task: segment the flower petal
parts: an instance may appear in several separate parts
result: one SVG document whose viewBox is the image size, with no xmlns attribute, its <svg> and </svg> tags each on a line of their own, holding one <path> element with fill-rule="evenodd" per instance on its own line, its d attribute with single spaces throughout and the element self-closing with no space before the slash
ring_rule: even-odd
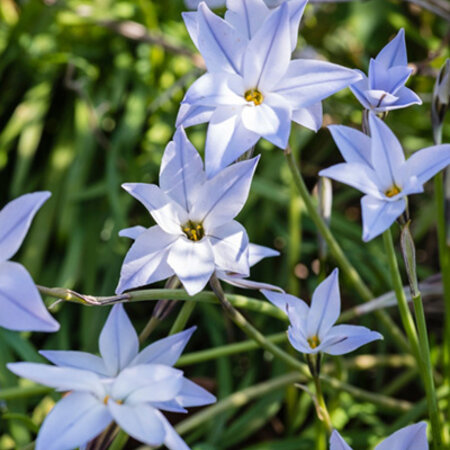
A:
<svg viewBox="0 0 450 450">
<path fill-rule="evenodd" d="M 198 105 L 191 105 L 186 103 L 182 103 L 181 102 L 176 121 L 176 126 L 184 126 L 185 128 L 202 123 L 209 122 L 215 110 L 215 107 L 204 106 Z"/>
<path fill-rule="evenodd" d="M 402 173 L 404 169 L 405 157 L 400 143 L 393 133 L 385 123 L 374 114 L 370 112 L 369 117 L 369 123 L 371 135 L 371 157 L 372 165 L 378 177 L 382 184 L 382 190 L 387 189 L 400 182 Z"/>
<path fill-rule="evenodd" d="M 41 384 L 55 388 L 61 391 L 77 391 L 90 392 L 94 394 L 99 398 L 103 398 L 105 394 L 105 390 L 98 375 L 89 371 L 66 367 L 57 367 L 49 365 L 37 363 L 20 362 L 16 363 L 11 363 L 7 364 L 8 369 L 20 377 L 27 378 Z"/>
<path fill-rule="evenodd" d="M 227 10 L 225 14 L 225 20 L 229 23 L 246 38 L 250 40 L 271 12 L 263 1 L 259 0 L 248 0 L 244 1 L 240 0 L 227 0 Z"/>
<path fill-rule="evenodd" d="M 236 74 L 224 72 L 218 73 L 206 73 L 195 81 L 190 87 L 185 96 L 182 103 L 187 103 L 193 105 L 200 105 L 208 107 L 244 105 L 247 104 L 244 95 L 245 91 L 242 77 Z"/>
<path fill-rule="evenodd" d="M 8 261 L 0 262 L 0 326 L 13 330 L 22 331 L 33 331 L 54 332 L 59 329 L 59 324 L 49 313 L 31 277 L 25 268 L 21 264 Z"/>
<path fill-rule="evenodd" d="M 111 376 L 114 376 L 127 366 L 131 361 L 137 355 L 139 347 L 139 343 L 137 334 L 122 304 L 115 304 L 111 310 L 99 337 L 99 345 L 100 353 L 104 361 L 106 369 Z"/>
<path fill-rule="evenodd" d="M 106 406 L 94 396 L 88 393 L 74 392 L 63 398 L 55 405 L 43 423 L 38 435 L 36 443 L 36 450 L 69 450 L 80 447 L 94 438 L 111 423 L 112 418 Z"/>
<path fill-rule="evenodd" d="M 311 105 L 293 110 L 291 119 L 295 122 L 315 132 L 316 132 L 322 127 L 323 119 L 323 111 L 321 102 L 318 102 Z"/>
<path fill-rule="evenodd" d="M 222 71 L 239 74 L 241 70 L 242 60 L 246 42 L 242 40 L 241 33 L 235 31 L 234 27 L 218 16 L 211 12 L 205 3 L 200 3 L 198 10 L 198 34 L 197 38 L 198 42 L 198 48 L 204 59 L 209 72 L 220 72 Z"/>
<path fill-rule="evenodd" d="M 274 291 L 282 293 L 286 293 L 283 289 L 278 286 L 273 285 L 268 283 L 259 282 L 248 279 L 241 275 L 237 274 L 232 274 L 228 272 L 224 272 L 219 270 L 216 270 L 217 279 L 218 278 L 233 286 L 245 289 L 263 290 Z"/>
<path fill-rule="evenodd" d="M 400 216 L 405 209 L 406 205 L 404 198 L 400 198 L 398 201 L 390 202 L 367 195 L 361 198 L 363 230 L 363 241 L 367 242 L 374 238 L 389 228 L 396 219 L 396 218 Z"/>
<path fill-rule="evenodd" d="M 397 98 L 396 102 L 383 109 L 387 111 L 389 110 L 393 110 L 410 106 L 414 104 L 422 105 L 422 101 L 420 97 L 414 92 L 410 89 L 406 87 L 401 87 L 396 93 Z"/>
<path fill-rule="evenodd" d="M 333 431 L 330 438 L 330 450 L 352 450 L 352 449 L 343 439 L 340 435 L 337 430 L 333 430 Z"/>
<path fill-rule="evenodd" d="M 243 75 L 246 89 L 251 89 L 258 88 L 269 93 L 286 72 L 290 60 L 291 48 L 291 41 L 289 23 L 288 8 L 285 2 L 280 7 L 270 14 L 268 18 L 261 26 L 246 48 L 243 63 Z"/>
<path fill-rule="evenodd" d="M 301 328 L 297 328 L 293 326 L 289 326 L 288 331 L 288 339 L 292 346 L 299 352 L 307 354 L 311 354 L 318 353 L 319 349 L 312 349 L 307 340 L 302 329 Z"/>
<path fill-rule="evenodd" d="M 196 328 L 195 326 L 183 331 L 159 340 L 149 345 L 140 352 L 130 365 L 147 364 L 151 363 L 154 364 L 161 364 L 169 366 L 173 366 L 179 358 Z"/>
<path fill-rule="evenodd" d="M 188 12 L 182 12 L 181 14 L 187 30 L 195 46 L 199 49 L 198 40 L 198 13 L 193 11 Z M 196 9 L 199 2 L 197 1 L 195 5 L 190 9 Z"/>
<path fill-rule="evenodd" d="M 224 169 L 213 178 L 206 182 L 201 192 L 198 196 L 195 204 L 191 212 L 191 219 L 197 221 L 202 222 L 206 233 L 233 220 L 236 215 L 240 212 L 247 199 L 252 179 L 259 157 L 236 163 L 231 166 Z"/>
<path fill-rule="evenodd" d="M 427 425 L 424 421 L 419 423 L 407 426 L 397 431 L 387 438 L 381 443 L 375 447 L 375 450 L 428 450 L 429 447 L 426 432 Z"/>
<path fill-rule="evenodd" d="M 183 377 L 182 386 L 180 392 L 177 394 L 176 399 L 179 404 L 184 407 L 202 406 L 214 403 L 216 402 L 216 397 L 210 393 L 205 389 L 191 381 Z"/>
<path fill-rule="evenodd" d="M 370 137 L 356 129 L 345 126 L 336 125 L 332 125 L 328 127 L 337 146 L 338 146 L 339 150 L 346 162 L 351 163 L 358 163 L 367 165 L 368 167 L 372 167 L 370 156 L 370 146 L 371 142 Z"/>
<path fill-rule="evenodd" d="M 287 314 L 288 310 L 295 312 L 302 316 L 306 317 L 308 313 L 309 308 L 304 301 L 290 294 L 284 293 L 280 293 L 266 290 L 262 290 L 261 293 L 274 305 L 281 310 Z"/>
<path fill-rule="evenodd" d="M 188 221 L 188 217 L 187 212 L 176 202 L 157 186 L 153 184 L 139 183 L 128 183 L 121 185 L 125 190 L 143 204 L 150 213 L 159 226 L 168 233 L 178 235 L 182 234 L 181 225 Z"/>
<path fill-rule="evenodd" d="M 214 271 L 214 254 L 208 239 L 204 238 L 197 242 L 191 241 L 185 238 L 180 238 L 170 248 L 167 261 L 170 266 L 178 277 L 189 295 L 194 295 L 202 290 L 209 280 Z"/>
<path fill-rule="evenodd" d="M 320 283 L 313 293 L 307 321 L 307 334 L 309 337 L 314 336 L 318 336 L 321 341 L 324 339 L 328 332 L 337 320 L 340 314 L 341 302 L 340 297 L 338 277 L 338 270 L 336 267 L 331 274 L 326 279 Z"/>
<path fill-rule="evenodd" d="M 167 278 L 173 274 L 173 269 L 167 264 L 167 257 L 171 246 L 179 237 L 175 235 L 168 234 L 157 225 L 151 227 L 139 235 L 128 252 L 122 265 L 119 283 L 116 289 L 116 293 L 121 293 L 126 290 L 146 285 Z"/>
<path fill-rule="evenodd" d="M 289 24 L 290 28 L 291 46 L 291 52 L 294 51 L 297 45 L 299 26 L 305 8 L 308 0 L 291 0 L 287 2 L 288 8 Z"/>
<path fill-rule="evenodd" d="M 196 193 L 201 187 L 206 178 L 203 168 L 203 162 L 198 152 L 190 142 L 187 137 L 184 129 L 181 127 L 176 130 L 173 141 L 168 144 L 164 152 L 161 164 L 159 179 L 160 188 L 173 199 L 179 203 L 185 211 L 189 211 L 192 206 Z"/>
<path fill-rule="evenodd" d="M 222 270 L 245 275 L 249 275 L 249 253 L 248 246 L 249 244 L 247 232 L 243 226 L 234 220 L 208 232 L 208 238 L 212 246 L 214 257 L 215 266 Z"/>
<path fill-rule="evenodd" d="M 164 445 L 170 450 L 191 450 L 184 441 L 178 434 L 176 431 L 164 416 L 161 412 L 157 411 L 156 412 L 160 419 L 163 425 L 166 434 L 164 440 Z"/>
<path fill-rule="evenodd" d="M 308 106 L 326 98 L 340 90 L 361 79 L 361 74 L 355 70 L 349 69 L 339 65 L 324 61 L 303 59 L 298 59 L 290 62 L 287 70 L 284 76 L 276 86 L 275 92 L 282 96 L 289 102 L 293 109 L 303 106 Z"/>
<path fill-rule="evenodd" d="M 94 372 L 102 376 L 107 376 L 108 374 L 103 359 L 95 355 L 89 353 L 78 351 L 61 351 L 43 350 L 38 352 L 54 364 L 59 366 L 79 369 Z"/>
<path fill-rule="evenodd" d="M 450 144 L 443 144 L 425 148 L 416 152 L 406 161 L 405 170 L 409 177 L 416 176 L 421 184 L 425 183 L 440 171 L 450 164 Z"/>
<path fill-rule="evenodd" d="M 355 188 L 367 194 L 369 194 L 375 197 L 382 197 L 377 183 L 378 179 L 373 169 L 365 164 L 357 163 L 340 163 L 320 171 L 318 175 L 323 176 L 342 182 Z"/>
<path fill-rule="evenodd" d="M 367 97 L 365 93 L 369 88 L 369 81 L 366 75 L 362 72 L 356 69 L 354 70 L 359 73 L 362 77 L 362 79 L 350 85 L 350 89 L 358 100 L 362 105 L 366 109 L 370 110 L 372 106 Z"/>
<path fill-rule="evenodd" d="M 145 364 L 126 368 L 119 373 L 112 386 L 111 395 L 114 400 L 122 400 L 129 405 L 133 404 L 147 402 L 162 402 L 174 399 L 180 391 L 182 386 L 183 372 L 168 366 L 157 364 Z"/>
<path fill-rule="evenodd" d="M 379 333 L 362 326 L 346 325 L 336 325 L 330 329 L 323 343 L 321 351 L 328 354 L 335 355 L 342 355 L 353 351 L 362 346 L 375 340 L 383 339 L 383 336 Z"/>
<path fill-rule="evenodd" d="M 130 227 L 119 231 L 119 236 L 122 237 L 127 237 L 131 239 L 136 240 L 139 235 L 143 232 L 147 230 L 148 229 L 142 226 L 133 226 L 135 227 Z"/>
<path fill-rule="evenodd" d="M 156 409 L 149 405 L 143 404 L 128 405 L 126 404 L 119 404 L 110 399 L 108 402 L 108 408 L 114 419 L 121 428 L 132 437 L 137 440 L 152 446 L 158 446 L 162 444 L 165 438 L 166 433 L 164 427 Z"/>
<path fill-rule="evenodd" d="M 255 265 L 263 259 L 269 257 L 273 257 L 281 255 L 278 251 L 265 246 L 258 245 L 253 243 L 249 243 L 249 266 L 251 267 Z"/>
<path fill-rule="evenodd" d="M 36 213 L 47 199 L 51 196 L 51 192 L 36 192 L 23 195 L 9 202 L 0 212 L 0 262 L 8 260 L 15 254 L 22 243 L 27 233 L 33 219 Z"/>
<path fill-rule="evenodd" d="M 402 28 L 397 34 L 395 38 L 390 41 L 378 54 L 376 58 L 375 58 L 377 62 L 384 66 L 385 70 L 391 67 L 400 65 L 405 66 L 407 65 L 407 59 L 405 38 L 404 29 Z"/>
</svg>

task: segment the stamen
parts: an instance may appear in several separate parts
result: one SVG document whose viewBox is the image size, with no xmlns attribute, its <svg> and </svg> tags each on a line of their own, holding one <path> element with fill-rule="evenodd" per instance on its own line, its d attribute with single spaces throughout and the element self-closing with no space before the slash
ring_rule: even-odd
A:
<svg viewBox="0 0 450 450">
<path fill-rule="evenodd" d="M 246 101 L 250 102 L 251 100 L 256 106 L 262 104 L 264 100 L 264 96 L 263 95 L 259 90 L 255 89 L 251 89 L 247 91 L 246 91 L 244 95 Z"/>
<path fill-rule="evenodd" d="M 106 395 L 103 400 L 103 402 L 106 406 L 107 404 L 109 399 L 111 398 L 110 395 Z M 121 400 L 116 400 L 114 401 L 118 404 L 123 404 L 123 401 Z"/>
<path fill-rule="evenodd" d="M 393 197 L 401 192 L 401 188 L 394 184 L 394 185 L 390 187 L 390 188 L 385 191 L 385 195 L 390 198 Z"/>
<path fill-rule="evenodd" d="M 204 236 L 204 230 L 202 224 L 190 221 L 184 225 L 183 224 L 182 229 L 184 233 L 188 239 L 196 242 L 201 240 Z"/>
<path fill-rule="evenodd" d="M 307 339 L 308 342 L 311 348 L 313 349 L 317 348 L 320 344 L 320 341 L 317 335 L 315 335 Z"/>
</svg>

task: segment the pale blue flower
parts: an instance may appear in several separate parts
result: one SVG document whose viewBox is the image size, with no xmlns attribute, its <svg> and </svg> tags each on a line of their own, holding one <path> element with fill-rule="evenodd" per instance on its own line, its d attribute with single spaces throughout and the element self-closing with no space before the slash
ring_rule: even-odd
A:
<svg viewBox="0 0 450 450">
<path fill-rule="evenodd" d="M 380 52 L 375 59 L 371 58 L 369 68 L 368 77 L 360 71 L 356 71 L 363 76 L 363 79 L 350 86 L 350 89 L 365 108 L 377 112 L 383 112 L 406 107 L 415 104 L 422 104 L 421 99 L 410 89 L 404 86 L 413 70 L 407 66 L 407 58 L 404 29 L 401 29 L 395 38 L 386 45 Z"/>
<path fill-rule="evenodd" d="M 184 14 L 185 22 L 192 39 L 204 58 L 208 72 L 197 80 L 189 89 L 180 108 L 177 123 L 185 127 L 209 121 L 206 141 L 205 158 L 206 171 L 209 177 L 233 162 L 262 137 L 281 148 L 287 148 L 292 120 L 316 131 L 322 125 L 322 110 L 320 101 L 361 78 L 355 71 L 328 62 L 316 60 L 291 60 L 291 54 L 297 43 L 299 22 L 306 4 L 307 0 L 291 0 L 271 11 L 262 0 L 228 0 L 228 12 L 223 19 L 212 13 L 204 3 L 200 4 L 197 12 Z"/>
<path fill-rule="evenodd" d="M 351 352 L 363 345 L 382 338 L 380 333 L 372 331 L 365 327 L 361 326 L 339 324 L 335 325 L 340 313 L 341 302 L 338 281 L 338 269 L 335 269 L 324 281 L 319 284 L 313 294 L 310 308 L 303 300 L 291 295 L 268 291 L 262 291 L 266 298 L 279 308 L 287 312 L 290 322 L 288 330 L 288 338 L 293 347 L 300 352 L 306 354 L 326 353 L 333 355 L 339 355 Z"/>
<path fill-rule="evenodd" d="M 428 450 L 429 446 L 427 440 L 426 430 L 427 426 L 425 422 L 420 422 L 406 427 L 405 427 L 397 431 L 376 446 L 374 450 Z M 330 450 L 352 450 L 352 448 L 347 444 L 336 430 L 334 430 L 331 435 L 330 440 Z"/>
<path fill-rule="evenodd" d="M 372 113 L 369 113 L 369 121 L 371 138 L 356 130 L 348 127 L 335 125 L 329 127 L 335 141 L 346 162 L 332 166 L 323 170 L 319 174 L 347 184 L 360 190 L 365 194 L 361 200 L 363 228 L 363 241 L 369 241 L 383 232 L 406 210 L 406 197 L 410 194 L 423 192 L 423 184 L 431 178 L 438 172 L 450 164 L 450 144 L 443 144 L 425 148 L 416 152 L 406 160 L 400 143 L 386 124 Z"/>
<path fill-rule="evenodd" d="M 175 274 L 179 279 L 188 293 L 194 295 L 203 289 L 213 273 L 217 270 L 237 273 L 247 277 L 249 273 L 248 246 L 248 237 L 244 227 L 234 220 L 246 201 L 258 157 L 238 163 L 222 171 L 213 178 L 206 180 L 201 158 L 187 138 L 183 129 L 179 128 L 175 133 L 174 140 L 167 145 L 162 160 L 159 181 L 160 186 L 140 183 L 127 183 L 122 186 L 146 207 L 157 224 L 138 235 L 123 263 L 120 280 L 117 289 L 118 293 L 165 279 Z"/>
<path fill-rule="evenodd" d="M 183 372 L 172 367 L 178 359 L 196 327 L 154 342 L 138 353 L 139 341 L 136 333 L 122 305 L 114 305 L 101 333 L 99 341 L 100 356 L 76 351 L 41 351 L 43 355 L 58 366 L 23 362 L 7 364 L 8 368 L 17 375 L 54 388 L 60 391 L 70 391 L 55 406 L 45 420 L 39 432 L 36 443 L 36 450 L 69 450 L 86 444 L 114 421 L 132 437 L 151 446 L 165 445 L 172 450 L 183 450 L 189 448 L 159 410 L 185 413 L 187 407 L 205 405 L 215 402 L 215 397 L 183 376 Z"/>
<path fill-rule="evenodd" d="M 36 331 L 53 332 L 59 330 L 59 325 L 49 313 L 28 271 L 20 264 L 9 260 L 17 252 L 27 233 L 34 216 L 41 206 L 50 196 L 50 192 L 37 192 L 21 196 L 7 204 L 0 212 L 0 326 L 13 330 L 24 331 Z"/>
</svg>

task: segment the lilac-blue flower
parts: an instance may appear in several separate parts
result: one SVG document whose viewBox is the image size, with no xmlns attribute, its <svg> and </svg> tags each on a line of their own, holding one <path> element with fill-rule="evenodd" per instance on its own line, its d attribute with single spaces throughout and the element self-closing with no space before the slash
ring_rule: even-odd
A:
<svg viewBox="0 0 450 450">
<path fill-rule="evenodd" d="M 26 235 L 35 214 L 51 194 L 47 192 L 36 192 L 21 196 L 7 204 L 0 212 L 0 326 L 13 330 L 24 331 L 36 331 L 53 332 L 59 330 L 59 325 L 49 313 L 41 298 L 40 294 L 29 273 L 21 264 L 9 261 L 19 249 Z"/>
<path fill-rule="evenodd" d="M 358 71 L 364 78 L 349 87 L 365 109 L 381 112 L 393 110 L 406 107 L 415 104 L 422 104 L 421 99 L 410 89 L 404 86 L 413 70 L 407 66 L 407 58 L 404 29 L 401 29 L 395 38 L 388 43 L 380 52 L 375 59 L 371 58 L 369 68 L 368 77 L 360 71 Z"/>
<path fill-rule="evenodd" d="M 405 427 L 397 431 L 376 446 L 374 450 L 428 450 L 429 448 L 426 432 L 427 426 L 425 422 L 421 422 Z M 336 430 L 334 430 L 331 435 L 330 440 L 330 450 L 352 450 L 352 448 L 347 444 Z"/>
<path fill-rule="evenodd" d="M 197 80 L 189 89 L 180 108 L 177 123 L 187 127 L 198 123 L 209 122 L 206 141 L 205 158 L 206 171 L 209 177 L 233 162 L 262 137 L 281 148 L 287 148 L 292 120 L 316 131 L 322 124 L 321 100 L 340 90 L 362 77 L 354 71 L 329 62 L 314 60 L 291 60 L 291 53 L 296 48 L 299 23 L 307 0 L 291 0 L 271 11 L 262 0 L 228 0 L 228 10 L 224 20 L 212 13 L 204 3 L 200 4 L 197 12 L 184 14 L 185 22 L 192 39 L 205 60 L 208 72 Z"/>
<path fill-rule="evenodd" d="M 134 438 L 151 446 L 165 445 L 172 450 L 181 450 L 189 448 L 159 410 L 185 413 L 187 407 L 206 405 L 215 402 L 215 396 L 184 377 L 183 372 L 172 367 L 178 359 L 195 329 L 194 327 L 151 344 L 138 353 L 139 341 L 136 333 L 122 305 L 115 305 L 110 313 L 99 338 L 100 356 L 78 351 L 42 351 L 41 353 L 57 366 L 35 363 L 9 363 L 8 368 L 17 375 L 70 393 L 57 403 L 45 420 L 39 432 L 36 443 L 36 450 L 68 450 L 84 445 L 95 437 L 113 421 Z"/>
<path fill-rule="evenodd" d="M 234 220 L 246 201 L 258 157 L 238 163 L 222 171 L 213 178 L 207 181 L 200 155 L 188 140 L 183 129 L 179 128 L 175 133 L 174 140 L 167 145 L 162 159 L 159 181 L 161 186 L 139 183 L 127 183 L 122 186 L 146 207 L 157 224 L 138 235 L 123 263 L 117 292 L 146 285 L 176 275 L 190 295 L 194 295 L 203 289 L 213 273 L 217 270 L 238 273 L 248 277 L 249 271 L 248 248 L 248 237 L 244 227 Z"/>
<path fill-rule="evenodd" d="M 391 226 L 394 221 L 403 213 L 406 207 L 406 197 L 410 194 L 423 192 L 423 184 L 444 168 L 450 164 L 450 144 L 437 145 L 419 150 L 406 160 L 400 143 L 386 124 L 371 112 L 369 118 L 371 137 L 349 127 L 335 125 L 329 127 L 335 141 L 346 162 L 335 165 L 323 170 L 319 174 L 347 184 L 360 190 L 365 194 L 361 200 L 363 228 L 363 240 L 368 241 L 379 235 Z"/>
<path fill-rule="evenodd" d="M 381 334 L 362 326 L 335 324 L 339 317 L 341 304 L 338 280 L 338 269 L 335 269 L 324 281 L 319 284 L 312 296 L 311 306 L 307 305 L 304 301 L 292 295 L 268 291 L 262 291 L 268 300 L 283 311 L 287 312 L 290 322 L 288 330 L 288 338 L 293 347 L 300 352 L 306 354 L 326 353 L 333 355 L 339 355 L 351 352 L 363 345 L 382 338 Z"/>
</svg>

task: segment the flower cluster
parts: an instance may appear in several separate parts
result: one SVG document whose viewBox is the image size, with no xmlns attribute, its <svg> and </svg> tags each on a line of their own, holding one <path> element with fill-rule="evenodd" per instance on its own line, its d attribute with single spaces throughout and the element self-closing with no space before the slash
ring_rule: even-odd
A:
<svg viewBox="0 0 450 450">
<path fill-rule="evenodd" d="M 379 333 L 362 326 L 338 324 L 341 308 L 337 268 L 313 292 L 310 306 L 277 286 L 248 279 L 251 267 L 265 257 L 278 256 L 278 251 L 251 243 L 244 227 L 234 219 L 244 207 L 260 157 L 241 157 L 262 138 L 283 149 L 287 149 L 292 121 L 316 132 L 322 125 L 322 100 L 348 86 L 366 110 L 370 135 L 345 126 L 333 125 L 328 128 L 345 161 L 320 171 L 319 175 L 345 183 L 365 193 L 361 200 L 364 241 L 371 240 L 386 230 L 407 211 L 407 196 L 423 192 L 423 184 L 450 164 L 450 144 L 423 148 L 407 159 L 399 141 L 378 114 L 422 102 L 405 84 L 412 71 L 407 65 L 405 38 L 403 29 L 370 63 L 368 77 L 364 73 L 322 60 L 291 59 L 297 44 L 299 24 L 308 0 L 294 0 L 268 3 L 261 0 L 227 0 L 224 19 L 214 14 L 204 2 L 199 3 L 197 10 L 183 15 L 189 34 L 205 61 L 207 72 L 190 86 L 180 106 L 173 140 L 167 144 L 161 161 L 159 184 L 127 183 L 122 187 L 146 208 L 156 223 L 148 228 L 137 226 L 121 230 L 120 236 L 131 238 L 133 242 L 123 262 L 116 292 L 120 294 L 173 277 L 180 281 L 189 296 L 193 296 L 218 279 L 238 287 L 260 290 L 269 301 L 287 314 L 289 321 L 288 338 L 293 347 L 305 356 L 317 389 L 317 403 L 326 417 L 320 390 L 320 362 L 322 354 L 343 355 L 384 337 Z M 194 331 L 194 327 L 150 344 L 139 352 L 139 338 L 121 304 L 112 308 L 98 340 L 100 356 L 77 351 L 41 351 L 42 355 L 55 365 L 21 362 L 8 364 L 8 368 L 16 374 L 66 393 L 45 419 L 36 442 L 36 450 L 67 450 L 87 444 L 114 422 L 134 438 L 151 446 L 165 445 L 172 450 L 189 448 L 160 411 L 185 413 L 187 407 L 211 404 L 216 398 L 204 389 L 185 378 L 182 371 L 173 368 Z M 34 283 L 24 267 L 9 260 L 19 248 L 35 214 L 51 194 L 36 191 L 12 201 L 0 213 L 0 325 L 15 330 L 56 331 L 59 325 L 49 314 Z M 376 447 L 380 450 L 390 448 L 427 450 L 426 425 L 422 422 L 399 430 Z M 189 140 L 184 128 L 208 122 L 204 161 Z M 330 438 L 330 450 L 351 449 L 335 429 Z"/>
</svg>

